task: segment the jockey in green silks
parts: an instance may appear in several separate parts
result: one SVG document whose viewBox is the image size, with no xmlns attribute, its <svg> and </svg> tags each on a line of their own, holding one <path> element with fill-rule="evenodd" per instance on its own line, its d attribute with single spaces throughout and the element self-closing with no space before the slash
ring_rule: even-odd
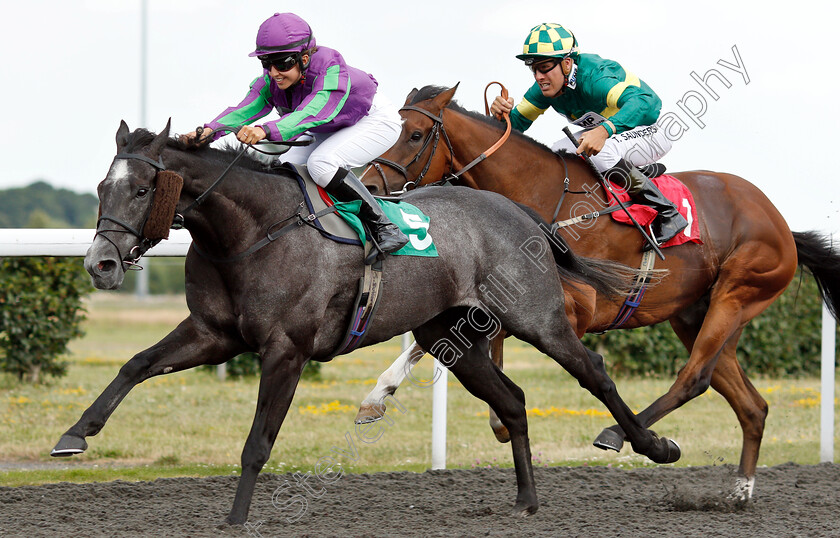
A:
<svg viewBox="0 0 840 538">
<path fill-rule="evenodd" d="M 658 216 L 652 225 L 654 238 L 658 244 L 665 243 L 689 224 L 677 209 L 637 167 L 654 163 L 670 150 L 672 145 L 664 130 L 655 125 L 661 109 L 661 100 L 647 84 L 615 61 L 602 58 L 596 54 L 580 54 L 577 40 L 571 32 L 557 24 L 543 23 L 532 28 L 525 40 L 522 54 L 517 55 L 532 71 L 535 81 L 519 104 L 514 107 L 513 100 L 496 97 L 490 111 L 500 118 L 503 112 L 509 112 L 512 127 L 523 132 L 547 109 L 552 108 L 582 130 L 577 136 L 580 143 L 576 149 L 568 138 L 564 137 L 552 146 L 553 151 L 565 150 L 589 155 L 594 165 L 611 181 L 625 187 L 633 202 L 650 206 L 657 210 Z"/>
</svg>

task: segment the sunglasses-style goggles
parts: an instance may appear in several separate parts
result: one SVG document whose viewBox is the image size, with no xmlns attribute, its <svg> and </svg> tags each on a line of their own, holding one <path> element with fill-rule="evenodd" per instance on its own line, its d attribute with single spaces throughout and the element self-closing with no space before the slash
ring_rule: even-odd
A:
<svg viewBox="0 0 840 538">
<path fill-rule="evenodd" d="M 279 71 L 283 72 L 291 70 L 299 61 L 299 54 L 278 54 L 276 55 L 268 55 L 259 57 L 263 68 L 267 70 L 274 66 Z"/>
</svg>

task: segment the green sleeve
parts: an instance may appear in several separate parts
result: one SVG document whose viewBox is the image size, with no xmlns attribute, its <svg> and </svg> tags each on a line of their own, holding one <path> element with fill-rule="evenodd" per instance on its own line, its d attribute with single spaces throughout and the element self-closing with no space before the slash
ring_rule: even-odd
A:
<svg viewBox="0 0 840 538">
<path fill-rule="evenodd" d="M 526 131 L 536 119 L 550 107 L 550 103 L 548 99 L 544 97 L 536 82 L 526 93 L 521 102 L 515 106 L 510 115 L 511 123 L 512 128 L 516 129 L 521 132 Z"/>
</svg>

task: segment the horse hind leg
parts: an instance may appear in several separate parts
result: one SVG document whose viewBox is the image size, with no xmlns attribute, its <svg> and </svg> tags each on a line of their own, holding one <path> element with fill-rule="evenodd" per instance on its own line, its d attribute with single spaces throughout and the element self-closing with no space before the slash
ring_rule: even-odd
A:
<svg viewBox="0 0 840 538">
<path fill-rule="evenodd" d="M 445 365 L 471 394 L 487 403 L 493 410 L 509 433 L 517 482 L 517 495 L 513 513 L 519 516 L 526 516 L 536 512 L 539 505 L 533 476 L 524 393 L 491 362 L 488 351 L 489 341 L 482 333 L 461 331 L 460 335 L 469 344 L 466 349 L 456 348 L 448 338 L 451 327 L 459 327 L 456 312 L 466 312 L 466 309 L 453 309 L 414 331 L 418 341 Z"/>
<path fill-rule="evenodd" d="M 503 346 L 506 335 L 505 331 L 502 330 L 491 340 L 490 351 L 491 358 L 494 364 L 498 367 L 500 371 L 503 370 Z M 489 423 L 497 440 L 501 443 L 505 443 L 510 442 L 510 433 L 490 406 L 489 411 Z"/>
<path fill-rule="evenodd" d="M 746 500 L 752 497 L 757 462 L 768 412 L 768 404 L 751 383 L 737 360 L 736 351 L 742 330 L 738 330 L 726 343 L 721 352 L 711 378 L 711 386 L 724 397 L 733 410 L 741 427 L 743 436 L 738 478 L 730 498 L 737 500 Z M 692 326 L 673 319 L 672 324 L 675 331 L 690 352 L 693 346 L 698 333 L 697 325 Z"/>
<path fill-rule="evenodd" d="M 376 386 L 364 399 L 354 420 L 355 424 L 364 424 L 379 421 L 386 413 L 386 398 L 393 395 L 397 389 L 407 377 L 411 375 L 411 368 L 427 353 L 415 341 L 395 360 L 393 364 L 378 377 Z"/>
<path fill-rule="evenodd" d="M 565 314 L 576 335 L 580 339 L 586 334 L 586 328 L 590 326 L 594 318 L 596 301 L 596 294 L 594 288 L 581 286 L 564 288 L 565 298 L 564 302 Z M 491 343 L 491 358 L 499 369 L 503 371 L 503 344 L 507 334 L 503 329 L 493 339 Z M 491 428 L 499 442 L 505 443 L 510 441 L 509 433 L 491 408 L 489 412 L 489 420 Z"/>
<path fill-rule="evenodd" d="M 739 464 L 739 475 L 730 498 L 737 500 L 747 500 L 752 498 L 757 463 L 768 411 L 768 405 L 749 380 L 737 360 L 735 353 L 735 345 L 728 344 L 721 356 L 712 378 L 712 387 L 726 399 L 737 416 L 743 435 L 741 456 Z"/>
<path fill-rule="evenodd" d="M 746 322 L 741 319 L 750 319 L 762 311 L 775 298 L 749 304 L 744 298 L 740 301 L 713 299 L 706 315 L 698 320 L 687 320 L 673 319 L 670 323 L 690 353 L 689 361 L 680 371 L 675 382 L 666 393 L 637 415 L 644 426 L 648 427 L 685 403 L 704 392 L 710 385 L 723 395 L 737 416 L 743 432 L 743 442 L 739 474 L 735 489 L 735 496 L 748 498 L 751 494 L 767 410 L 767 403 L 758 393 L 746 377 L 737 361 L 736 354 L 737 343 Z M 613 434 L 622 439 L 624 434 L 618 425 L 603 431 L 599 439 Z"/>
<path fill-rule="evenodd" d="M 558 363 L 577 379 L 581 387 L 589 391 L 605 405 L 630 439 L 635 452 L 646 456 L 656 463 L 673 463 L 680 458 L 680 447 L 672 440 L 660 437 L 646 429 L 621 398 L 614 383 L 607 373 L 601 356 L 585 347 L 576 336 L 570 326 L 557 320 L 566 320 L 561 317 L 553 317 L 554 322 L 549 325 L 530 327 L 527 333 L 515 334 L 520 338 L 529 342 Z"/>
</svg>

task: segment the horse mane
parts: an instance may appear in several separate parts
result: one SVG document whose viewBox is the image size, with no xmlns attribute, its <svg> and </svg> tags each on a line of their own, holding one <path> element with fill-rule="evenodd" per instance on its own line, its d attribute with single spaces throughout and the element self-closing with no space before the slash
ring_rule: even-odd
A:
<svg viewBox="0 0 840 538">
<path fill-rule="evenodd" d="M 227 141 L 222 147 L 216 148 L 212 147 L 208 144 L 197 146 L 193 143 L 188 143 L 181 141 L 180 137 L 174 137 L 167 140 L 167 147 L 193 153 L 200 156 L 205 159 L 215 161 L 227 165 L 235 159 L 241 148 Z M 235 166 L 262 172 L 268 172 L 266 164 L 250 152 L 247 152 L 240 157 Z"/>
<path fill-rule="evenodd" d="M 181 141 L 179 136 L 167 138 L 166 146 L 171 148 L 184 151 L 193 152 L 209 160 L 217 161 L 223 164 L 229 164 L 236 156 L 240 149 L 229 143 L 220 148 L 213 148 L 208 145 L 199 146 Z M 126 153 L 134 153 L 149 145 L 155 138 L 156 134 L 140 127 L 128 134 L 125 147 L 122 151 Z M 246 153 L 237 161 L 236 165 L 245 168 L 257 171 L 266 172 L 267 168 L 265 164 L 250 153 Z"/>
<path fill-rule="evenodd" d="M 503 131 L 506 129 L 506 123 L 481 113 L 463 108 L 457 101 L 453 99 L 449 103 L 446 108 L 450 109 Z M 449 89 L 441 86 L 427 85 L 419 90 L 412 98 L 409 104 L 413 105 L 423 101 L 432 99 Z M 547 151 L 554 153 L 548 146 L 516 130 L 512 130 L 511 134 L 530 143 L 535 146 Z"/>
</svg>

